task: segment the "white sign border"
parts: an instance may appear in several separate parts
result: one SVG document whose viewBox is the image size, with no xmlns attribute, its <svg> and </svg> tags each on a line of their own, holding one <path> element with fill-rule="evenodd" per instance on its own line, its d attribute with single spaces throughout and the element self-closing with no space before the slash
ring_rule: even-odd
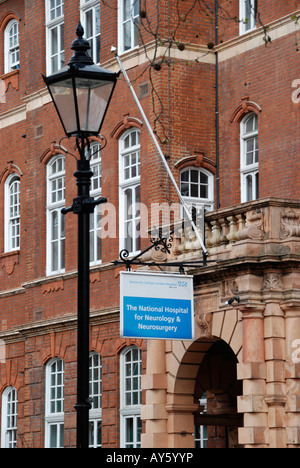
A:
<svg viewBox="0 0 300 468">
<path fill-rule="evenodd" d="M 140 275 L 152 277 L 158 277 L 158 276 L 166 278 L 166 277 L 175 278 L 192 278 L 193 280 L 193 275 L 183 275 L 179 273 L 172 273 L 166 272 L 166 273 L 143 271 L 121 271 L 120 274 L 120 336 L 126 339 L 133 339 L 152 340 L 175 341 L 189 341 L 191 342 L 195 340 L 195 335 L 194 312 L 194 292 L 192 297 L 191 306 L 191 326 L 192 338 L 169 338 L 153 337 L 131 336 L 124 336 L 124 321 L 123 302 L 123 298 L 124 294 L 123 291 L 122 275 L 137 275 L 137 277 Z"/>
</svg>

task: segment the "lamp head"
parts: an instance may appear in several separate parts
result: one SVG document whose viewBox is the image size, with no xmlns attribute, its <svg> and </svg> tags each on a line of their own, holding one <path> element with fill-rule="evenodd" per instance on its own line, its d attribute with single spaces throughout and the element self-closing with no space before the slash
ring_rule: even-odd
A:
<svg viewBox="0 0 300 468">
<path fill-rule="evenodd" d="M 119 73 L 115 73 L 95 65 L 92 59 L 88 53 L 90 46 L 87 40 L 83 38 L 84 31 L 80 22 L 76 29 L 77 38 L 73 41 L 71 49 L 75 51 L 67 65 L 50 76 L 43 78 L 47 86 L 62 124 L 67 137 L 75 136 L 78 138 L 87 138 L 91 136 L 99 134 L 114 90 Z"/>
</svg>

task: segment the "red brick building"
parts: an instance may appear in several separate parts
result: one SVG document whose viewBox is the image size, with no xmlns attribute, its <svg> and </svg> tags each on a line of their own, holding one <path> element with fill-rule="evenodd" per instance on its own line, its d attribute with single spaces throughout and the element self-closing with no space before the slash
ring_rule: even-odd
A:
<svg viewBox="0 0 300 468">
<path fill-rule="evenodd" d="M 131 256 L 149 247 L 148 232 L 158 220 L 154 207 L 177 207 L 177 196 L 123 75 L 119 78 L 100 136 L 91 140 L 92 194 L 109 200 L 91 220 L 90 296 L 90 370 L 92 406 L 90 413 L 90 447 L 120 447 L 296 447 L 300 446 L 299 364 L 300 330 L 299 294 L 300 190 L 299 154 L 300 92 L 300 12 L 297 0 L 247 0 L 195 2 L 67 0 L 0 0 L 0 353 L 1 447 L 74 447 L 76 442 L 76 329 L 77 253 L 76 216 L 61 214 L 61 208 L 71 205 L 76 192 L 74 175 L 77 154 L 74 141 L 63 139 L 64 133 L 42 79 L 68 63 L 78 21 L 83 24 L 94 62 L 113 71 L 120 70 L 110 47 L 115 46 L 187 204 L 199 209 L 205 205 L 205 243 L 210 264 L 185 270 L 194 275 L 195 333 L 194 341 L 177 341 L 126 339 L 120 336 L 119 282 L 123 266 L 112 263 L 125 248 Z M 202 249 L 192 229 L 174 240 L 170 254 L 154 250 L 142 258 L 166 263 L 171 260 L 180 262 L 202 260 Z"/>
</svg>

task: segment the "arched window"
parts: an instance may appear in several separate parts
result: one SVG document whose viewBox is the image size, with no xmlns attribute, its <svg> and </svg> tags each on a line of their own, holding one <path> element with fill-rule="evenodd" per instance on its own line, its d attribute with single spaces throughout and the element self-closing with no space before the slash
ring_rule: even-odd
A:
<svg viewBox="0 0 300 468">
<path fill-rule="evenodd" d="M 2 398 L 1 437 L 1 448 L 17 448 L 17 426 L 18 404 L 18 399 L 17 392 L 15 388 L 11 386 L 5 389 L 3 393 Z"/>
<path fill-rule="evenodd" d="M 6 73 L 19 68 L 20 61 L 19 48 L 19 24 L 17 20 L 11 20 L 6 27 L 4 34 L 4 54 L 5 64 L 4 68 Z"/>
<path fill-rule="evenodd" d="M 259 176 L 258 141 L 258 116 L 254 113 L 249 114 L 241 121 L 240 128 L 241 142 L 240 140 L 241 154 L 240 166 L 241 180 L 241 202 L 246 202 L 257 199 L 259 195 Z"/>
<path fill-rule="evenodd" d="M 137 129 L 131 129 L 123 134 L 119 142 L 119 154 L 120 162 L 119 166 L 120 196 L 119 211 L 120 209 L 120 250 L 125 249 L 130 253 L 134 253 L 140 251 L 140 131 Z"/>
<path fill-rule="evenodd" d="M 7 179 L 5 183 L 5 251 L 7 252 L 20 249 L 20 177 L 16 174 L 11 174 Z"/>
<path fill-rule="evenodd" d="M 61 212 L 61 210 L 65 205 L 65 159 L 63 155 L 57 155 L 51 159 L 47 165 L 47 274 L 60 273 L 64 271 L 65 265 L 65 220 L 64 216 Z"/>
<path fill-rule="evenodd" d="M 64 362 L 60 359 L 52 359 L 46 366 L 46 389 L 45 412 L 45 421 L 46 425 L 45 430 L 45 444 L 46 448 L 63 448 L 64 444 Z"/>
<path fill-rule="evenodd" d="M 89 396 L 91 400 L 91 404 L 92 406 L 89 412 L 89 448 L 101 448 L 101 434 L 102 402 L 102 373 L 101 358 L 98 353 L 94 352 L 90 354 L 89 361 Z"/>
<path fill-rule="evenodd" d="M 211 211 L 214 205 L 214 201 L 213 174 L 203 168 L 199 168 L 191 166 L 183 169 L 180 174 L 180 191 L 188 207 L 190 207 L 195 214 L 204 206 L 205 210 Z"/>
<path fill-rule="evenodd" d="M 126 448 L 140 448 L 142 426 L 140 417 L 141 395 L 141 376 L 142 372 L 141 367 L 141 350 L 134 346 L 125 349 L 121 354 L 120 359 L 121 368 L 120 369 L 120 404 L 121 426 L 121 447 Z"/>
<path fill-rule="evenodd" d="M 94 265 L 101 262 L 101 205 L 98 205 L 90 216 L 90 264 Z M 90 190 L 91 196 L 96 199 L 101 197 L 101 145 L 97 143 L 93 143 L 90 148 L 90 152 L 89 156 L 90 160 L 90 166 L 93 173 Z"/>
</svg>

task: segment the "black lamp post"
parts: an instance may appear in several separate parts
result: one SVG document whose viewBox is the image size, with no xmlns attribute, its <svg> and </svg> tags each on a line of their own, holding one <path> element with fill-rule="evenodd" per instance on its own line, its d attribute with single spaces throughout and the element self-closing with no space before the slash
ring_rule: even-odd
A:
<svg viewBox="0 0 300 468">
<path fill-rule="evenodd" d="M 43 77 L 50 93 L 65 132 L 68 138 L 75 137 L 80 158 L 77 162 L 77 170 L 74 174 L 77 186 L 77 195 L 71 207 L 62 210 L 63 214 L 71 211 L 78 215 L 78 318 L 77 341 L 77 402 L 75 406 L 77 413 L 77 448 L 89 448 L 89 410 L 91 406 L 89 400 L 89 264 L 89 218 L 96 205 L 106 202 L 104 198 L 96 200 L 90 196 L 90 184 L 93 173 L 90 169 L 90 162 L 87 156 L 86 145 L 89 146 L 89 137 L 99 134 L 119 74 L 108 71 L 94 64 L 87 51 L 90 47 L 88 41 L 83 38 L 84 31 L 80 22 L 76 30 L 77 37 L 70 48 L 75 51 L 67 66 L 48 77 Z"/>
</svg>

